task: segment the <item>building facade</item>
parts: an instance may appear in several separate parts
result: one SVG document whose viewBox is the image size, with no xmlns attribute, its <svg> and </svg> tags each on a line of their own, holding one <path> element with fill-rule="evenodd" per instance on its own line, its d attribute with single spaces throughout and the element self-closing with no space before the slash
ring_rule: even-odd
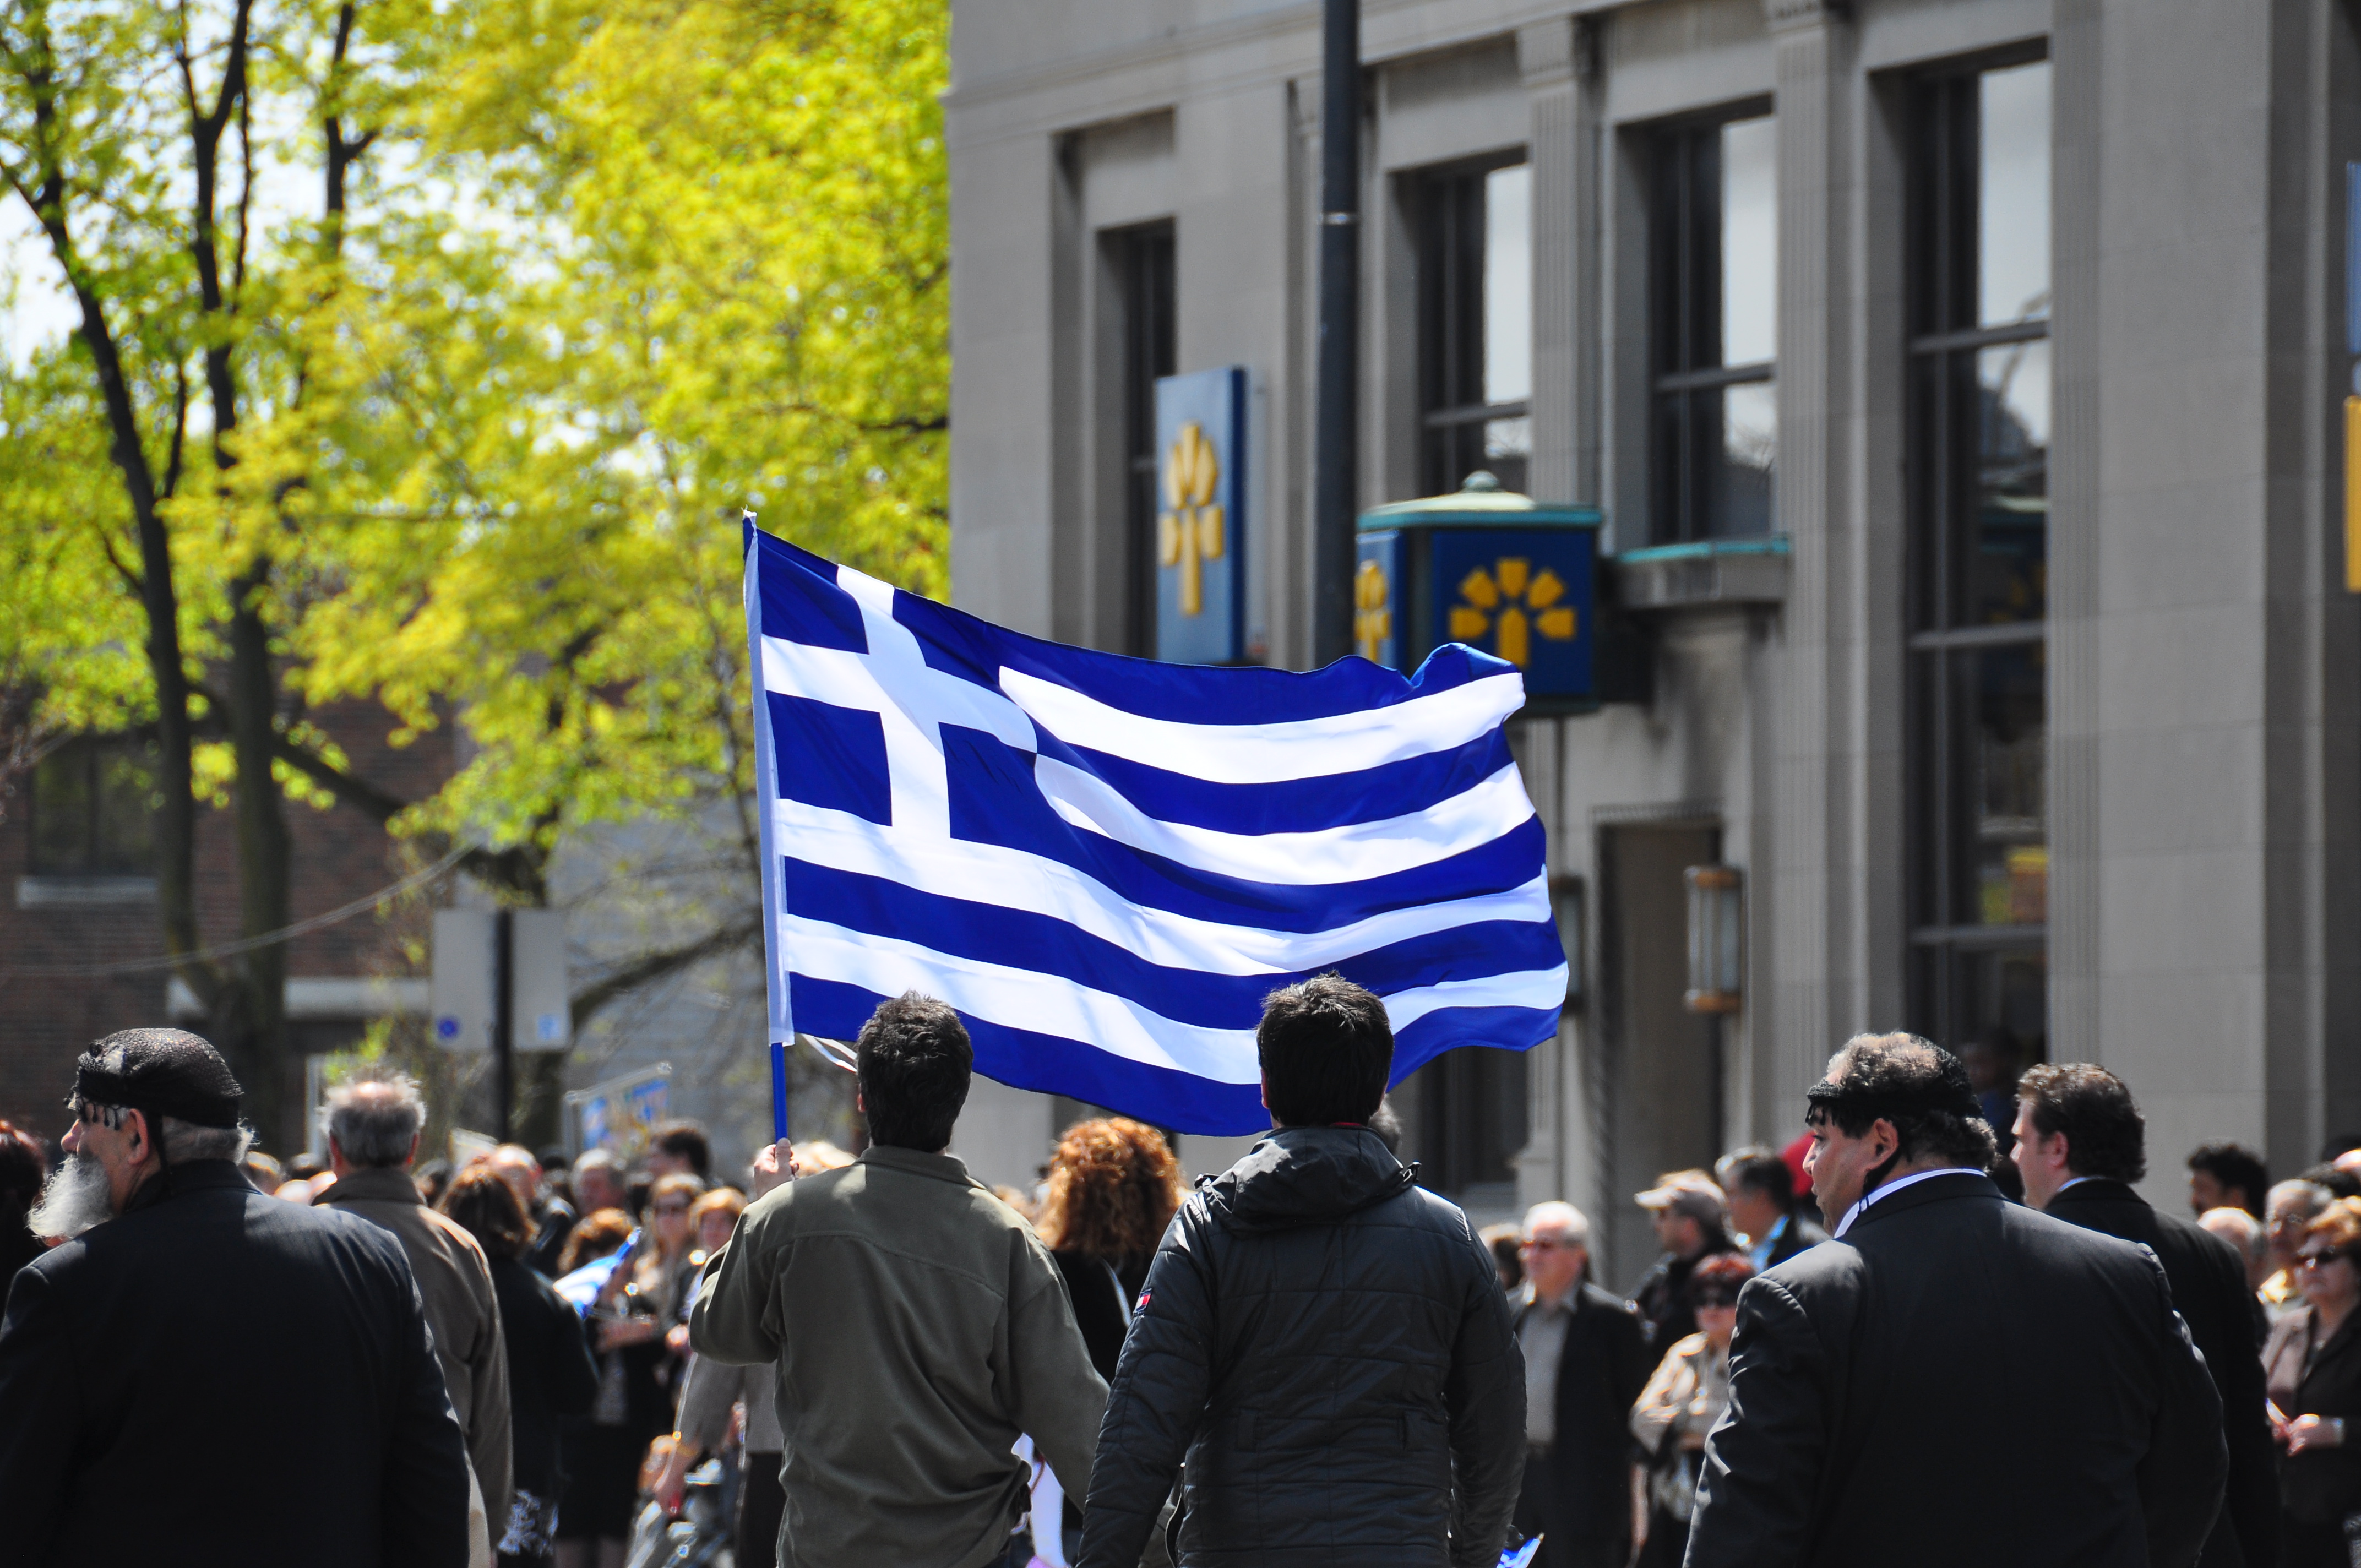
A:
<svg viewBox="0 0 2361 1568">
<path fill-rule="evenodd" d="M 2361 157 L 2361 46 L 2344 0 L 1364 0 L 1360 505 L 1447 492 L 1482 467 L 1510 489 L 1604 512 L 1602 598 L 1627 629 L 1632 683 L 1592 713 L 1524 719 L 1514 746 L 1543 822 L 1577 980 L 1560 1038 L 1525 1058 L 1461 1051 L 1396 1093 L 1427 1178 L 1487 1217 L 1563 1194 L 1603 1222 L 1608 1274 L 1628 1279 L 1653 1249 L 1630 1196 L 1661 1170 L 1799 1132 L 1803 1090 L 1850 1032 L 1905 1026 L 1992 1060 L 2092 1059 L 2124 1074 L 2149 1116 L 2153 1197 L 2179 1201 L 2180 1154 L 2205 1138 L 2240 1139 L 2289 1172 L 2361 1122 L 2361 762 L 2355 746 L 2361 628 L 2343 583 L 2345 163 Z M 1301 0 L 957 0 L 949 112 L 953 247 L 952 580 L 962 607 L 1057 640 L 1147 654 L 1157 649 L 1158 378 L 1235 366 L 1245 372 L 1243 502 L 1224 538 L 1241 575 L 1240 657 L 1300 669 L 1312 659 L 1311 446 L 1320 136 L 1320 5 Z M 1719 1013 L 1691 1010 L 1687 870 L 1734 869 L 1743 906 L 1740 983 Z M 1027 1177 L 1061 1111 L 983 1085 L 961 1145 L 996 1180 Z"/>
</svg>

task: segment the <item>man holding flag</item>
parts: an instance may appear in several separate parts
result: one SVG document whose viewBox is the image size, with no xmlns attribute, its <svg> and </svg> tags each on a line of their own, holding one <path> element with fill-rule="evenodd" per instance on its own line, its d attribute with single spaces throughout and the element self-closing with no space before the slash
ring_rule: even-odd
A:
<svg viewBox="0 0 2361 1568">
<path fill-rule="evenodd" d="M 1003 1560 L 1028 1501 L 1029 1468 L 1012 1453 L 1019 1435 L 1029 1435 L 1065 1486 L 1078 1495 L 1087 1482 L 1106 1387 L 1092 1365 L 1054 1262 L 1027 1224 L 945 1151 L 970 1084 L 972 1047 L 958 1017 L 944 1004 L 912 993 L 881 1004 L 856 1040 L 860 1101 L 873 1144 L 851 1166 L 785 1183 L 754 1201 L 707 1274 L 690 1323 L 698 1355 L 737 1365 L 775 1362 L 786 1516 L 777 1552 L 781 1568 L 896 1563 L 910 1568 L 981 1568 Z"/>
</svg>

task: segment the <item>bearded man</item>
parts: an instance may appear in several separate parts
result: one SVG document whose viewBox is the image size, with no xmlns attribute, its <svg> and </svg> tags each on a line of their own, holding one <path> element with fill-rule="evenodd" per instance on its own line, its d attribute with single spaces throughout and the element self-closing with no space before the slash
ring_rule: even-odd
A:
<svg viewBox="0 0 2361 1568">
<path fill-rule="evenodd" d="M 68 1238 L 16 1274 L 0 1323 L 0 1507 L 11 1564 L 171 1563 L 179 1568 L 308 1568 L 314 1564 L 457 1568 L 468 1561 L 468 1465 L 409 1265 L 396 1238 L 365 1220 L 259 1195 L 236 1165 L 252 1135 L 237 1123 L 242 1089 L 209 1043 L 178 1029 L 137 1029 L 108 1036 L 79 1058 L 64 1165 L 50 1178 L 28 1221 L 36 1234 Z M 247 1433 L 302 1434 L 276 1451 L 268 1489 L 257 1491 Z"/>
</svg>

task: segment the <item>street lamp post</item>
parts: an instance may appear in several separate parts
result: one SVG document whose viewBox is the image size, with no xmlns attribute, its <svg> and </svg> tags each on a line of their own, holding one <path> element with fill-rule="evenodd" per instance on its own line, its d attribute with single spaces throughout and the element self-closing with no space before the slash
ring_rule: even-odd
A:
<svg viewBox="0 0 2361 1568">
<path fill-rule="evenodd" d="M 1313 502 L 1315 664 L 1324 664 L 1353 652 L 1357 389 L 1359 269 L 1361 72 L 1358 38 L 1359 0 L 1323 0 L 1323 123 Z"/>
</svg>

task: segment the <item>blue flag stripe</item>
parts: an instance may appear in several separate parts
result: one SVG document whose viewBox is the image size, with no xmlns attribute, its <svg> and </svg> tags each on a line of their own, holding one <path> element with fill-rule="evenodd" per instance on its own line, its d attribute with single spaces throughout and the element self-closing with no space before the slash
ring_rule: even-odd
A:
<svg viewBox="0 0 2361 1568">
<path fill-rule="evenodd" d="M 976 1070 L 1009 1085 L 1119 1109 L 1184 1134 L 1235 1135 L 1268 1125 L 1257 1083 L 1217 1083 L 1177 1069 L 1128 1059 L 1062 1036 L 1004 1025 L 961 1013 L 976 1054 Z M 1447 1050 L 1469 1046 L 1523 1050 L 1554 1036 L 1557 1022 L 1554 1011 L 1504 1007 L 1447 1010 L 1429 1014 L 1397 1031 L 1391 1085 Z M 793 978 L 793 1003 L 800 1026 L 827 1037 L 850 1038 L 887 997 L 858 986 L 796 974 Z"/>
<path fill-rule="evenodd" d="M 927 894 L 886 879 L 823 867 L 788 857 L 785 866 L 785 894 L 790 912 L 871 936 L 901 939 L 923 931 L 927 946 L 948 955 L 1056 976 L 1131 1001 L 1177 1023 L 1223 1029 L 1253 1029 L 1268 993 L 1315 973 L 1334 970 L 1358 983 L 1378 981 L 1393 990 L 1550 969 L 1563 961 L 1554 923 L 1495 920 L 1453 927 L 1292 972 L 1218 974 L 1154 963 L 1111 941 L 1088 935 L 1060 919 L 994 905 Z"/>
</svg>

